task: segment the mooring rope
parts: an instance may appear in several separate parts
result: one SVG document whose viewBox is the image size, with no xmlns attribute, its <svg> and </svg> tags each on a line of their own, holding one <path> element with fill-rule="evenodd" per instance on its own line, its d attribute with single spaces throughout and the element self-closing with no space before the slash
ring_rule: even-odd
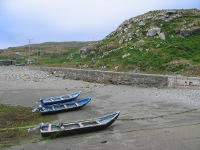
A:
<svg viewBox="0 0 200 150">
<path fill-rule="evenodd" d="M 176 115 L 187 113 L 188 113 L 198 110 L 197 108 L 195 109 L 193 109 L 181 112 L 178 112 L 166 115 L 161 115 L 157 116 L 147 117 L 133 118 L 120 118 L 117 120 L 126 121 L 133 121 L 136 120 L 134 121 L 141 120 L 148 120 L 152 119 L 163 118 L 171 116 Z"/>
<path fill-rule="evenodd" d="M 133 118 L 119 118 L 115 121 L 119 120 L 120 121 L 132 121 L 143 120 L 147 120 L 161 118 L 167 117 L 171 116 L 176 115 L 187 113 L 188 113 L 198 110 L 197 108 L 195 109 L 188 110 L 186 111 L 178 112 L 166 115 L 155 116 L 149 117 Z M 35 127 L 38 125 L 30 125 L 28 126 L 22 126 L 16 127 L 4 128 L 0 129 L 0 131 L 11 130 L 22 129 L 26 129 Z M 95 119 L 97 118 L 89 118 L 91 119 L 84 120 L 80 120 L 76 121 L 72 120 L 68 120 L 67 122 L 64 123 L 73 123 L 85 121 L 90 121 Z"/>
<path fill-rule="evenodd" d="M 36 125 L 33 125 L 29 126 L 22 126 L 16 127 L 4 128 L 0 129 L 0 131 L 9 130 L 23 129 L 26 129 L 31 128 L 36 126 Z"/>
</svg>

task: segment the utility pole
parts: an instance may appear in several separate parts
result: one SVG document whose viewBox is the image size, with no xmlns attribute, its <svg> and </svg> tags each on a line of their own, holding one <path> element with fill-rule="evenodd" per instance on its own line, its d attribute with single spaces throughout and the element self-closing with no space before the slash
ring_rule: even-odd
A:
<svg viewBox="0 0 200 150">
<path fill-rule="evenodd" d="M 39 61 L 39 56 L 41 53 L 41 48 L 42 47 L 38 48 L 37 55 L 37 64 Z"/>
<path fill-rule="evenodd" d="M 28 58 L 30 61 L 30 46 L 31 40 L 34 40 L 32 39 L 27 39 L 29 42 L 29 53 Z"/>
</svg>

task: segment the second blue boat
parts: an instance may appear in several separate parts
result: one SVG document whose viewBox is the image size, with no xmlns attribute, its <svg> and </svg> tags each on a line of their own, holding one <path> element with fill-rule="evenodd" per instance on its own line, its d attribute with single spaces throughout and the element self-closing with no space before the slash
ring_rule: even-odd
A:
<svg viewBox="0 0 200 150">
<path fill-rule="evenodd" d="M 79 99 L 81 100 L 76 100 L 69 102 L 56 104 L 50 105 L 44 105 L 46 106 L 39 105 L 39 107 L 38 107 L 31 111 L 34 112 L 38 110 L 42 115 L 49 114 L 51 114 L 60 112 L 76 110 L 80 109 L 86 105 L 91 99 L 90 96 L 89 98 Z"/>
</svg>

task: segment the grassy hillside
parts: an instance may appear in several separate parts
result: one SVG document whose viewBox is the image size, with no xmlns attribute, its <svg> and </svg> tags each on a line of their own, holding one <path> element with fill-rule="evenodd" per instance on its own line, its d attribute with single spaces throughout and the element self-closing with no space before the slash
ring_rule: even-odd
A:
<svg viewBox="0 0 200 150">
<path fill-rule="evenodd" d="M 176 73 L 192 76 L 200 76 L 200 10 L 163 10 L 161 11 L 155 11 L 149 12 L 143 15 L 128 19 L 119 26 L 117 30 L 108 35 L 106 38 L 99 42 L 88 48 L 88 53 L 91 52 L 93 53 L 86 56 L 96 61 L 95 62 L 95 67 L 104 68 L 110 70 L 126 71 L 169 74 Z M 94 63 L 94 62 L 90 62 L 89 64 Z"/>
<path fill-rule="evenodd" d="M 107 70 L 151 73 L 168 74 L 172 74 L 176 73 L 188 76 L 200 76 L 200 10 L 193 9 L 191 10 L 164 10 L 152 11 L 142 15 L 126 20 L 114 31 L 107 36 L 102 40 L 97 42 L 91 43 L 81 48 L 74 47 L 62 48 L 62 50 L 55 50 L 50 52 L 45 51 L 40 53 L 35 51 L 31 57 L 38 60 L 41 65 L 70 67 L 94 69 Z"/>
<path fill-rule="evenodd" d="M 28 59 L 33 60 L 38 62 L 39 60 L 40 64 L 53 64 L 60 63 L 60 60 L 54 60 L 52 59 L 66 58 L 68 54 L 79 50 L 80 48 L 85 46 L 91 43 L 95 43 L 93 41 L 91 42 L 79 42 L 75 41 L 73 42 L 48 42 L 36 44 L 31 44 L 29 50 L 29 45 L 22 46 L 18 47 L 10 47 L 6 50 L 2 51 L 0 51 L 0 60 L 9 59 L 13 59 L 17 61 L 17 63 L 25 63 Z"/>
</svg>

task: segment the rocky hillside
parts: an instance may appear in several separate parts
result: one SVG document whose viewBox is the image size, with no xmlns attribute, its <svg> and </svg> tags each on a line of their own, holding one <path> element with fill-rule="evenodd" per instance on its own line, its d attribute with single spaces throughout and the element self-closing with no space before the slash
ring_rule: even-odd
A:
<svg viewBox="0 0 200 150">
<path fill-rule="evenodd" d="M 145 14 L 138 16 L 134 17 L 124 21 L 118 28 L 107 36 L 102 40 L 82 48 L 81 48 L 79 52 L 82 58 L 91 58 L 90 63 L 88 60 L 86 67 L 91 68 L 93 67 L 107 70 L 130 71 L 136 72 L 157 73 L 179 73 L 189 75 L 186 73 L 189 73 L 196 76 L 200 75 L 200 10 L 193 9 L 191 10 L 165 10 L 151 11 Z"/>
<path fill-rule="evenodd" d="M 45 50 L 47 49 L 48 51 L 61 49 L 66 48 L 80 48 L 86 46 L 91 43 L 94 43 L 92 42 L 82 42 L 75 41 L 71 42 L 48 42 L 36 44 L 31 44 L 30 46 L 32 50 L 39 49 Z M 27 51 L 29 49 L 29 45 L 24 45 L 26 46 L 13 47 L 9 47 L 8 50 L 13 51 Z"/>
<path fill-rule="evenodd" d="M 200 10 L 194 9 L 188 10 L 163 10 L 151 11 L 142 15 L 134 17 L 124 21 L 118 28 L 103 39 L 103 40 L 95 42 L 71 42 L 61 43 L 63 42 L 54 43 L 50 42 L 46 43 L 31 45 L 31 50 L 29 51 L 28 45 L 22 47 L 12 48 L 5 52 L 0 52 L 0 59 L 10 58 L 15 59 L 20 63 L 30 58 L 36 61 L 41 65 L 50 66 L 71 67 L 88 69 L 109 70 L 118 71 L 163 74 L 179 74 L 189 76 L 200 76 Z"/>
<path fill-rule="evenodd" d="M 30 44 L 30 51 L 29 49 L 29 45 L 14 47 L 10 47 L 6 50 L 3 52 L 4 51 L 0 51 L 0 59 L 15 59 L 20 61 L 24 61 L 24 62 L 31 58 L 31 60 L 34 60 L 34 57 L 38 57 L 35 55 L 41 55 L 43 54 L 48 55 L 61 54 L 67 50 L 68 49 L 73 49 L 71 50 L 72 52 L 74 48 L 76 50 L 78 49 L 88 45 L 89 44 L 94 43 L 93 41 L 91 42 L 86 42 L 75 41 L 71 42 L 48 42 L 36 44 Z"/>
</svg>

